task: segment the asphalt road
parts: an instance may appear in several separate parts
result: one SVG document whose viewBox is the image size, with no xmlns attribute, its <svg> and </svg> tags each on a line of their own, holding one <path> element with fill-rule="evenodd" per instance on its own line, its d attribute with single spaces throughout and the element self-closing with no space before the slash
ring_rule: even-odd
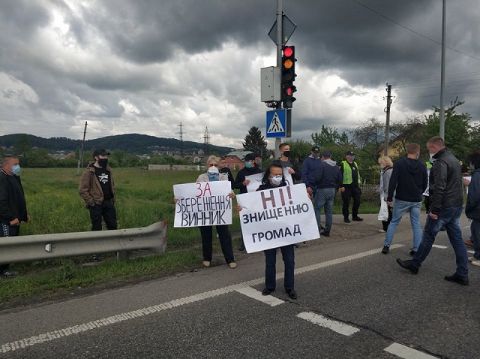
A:
<svg viewBox="0 0 480 359">
<path fill-rule="evenodd" d="M 480 268 L 470 268 L 470 286 L 464 287 L 443 280 L 444 275 L 453 273 L 455 264 L 453 252 L 444 233 L 439 236 L 434 249 L 416 277 L 400 269 L 395 262 L 396 257 L 407 258 L 411 236 L 407 221 L 400 226 L 394 244 L 398 245 L 388 256 L 380 253 L 384 235 L 376 231 L 381 227 L 374 216 L 366 216 L 368 220 L 361 224 L 345 225 L 336 218 L 332 236 L 312 242 L 296 250 L 296 285 L 298 300 L 289 300 L 283 291 L 281 277 L 273 296 L 261 297 L 264 265 L 263 254 L 239 255 L 237 269 L 232 270 L 223 265 L 68 300 L 0 312 L 0 358 L 420 358 L 480 358 Z M 277 261 L 279 272 L 284 271 L 280 256 Z"/>
</svg>

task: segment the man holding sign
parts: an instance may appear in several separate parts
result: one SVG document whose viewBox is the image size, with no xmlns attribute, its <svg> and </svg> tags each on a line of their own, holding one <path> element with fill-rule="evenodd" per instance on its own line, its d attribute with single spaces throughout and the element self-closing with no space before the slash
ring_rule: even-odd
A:
<svg viewBox="0 0 480 359">
<path fill-rule="evenodd" d="M 319 238 L 319 233 L 312 204 L 309 198 L 304 184 L 292 186 L 286 186 L 282 165 L 279 161 L 274 161 L 265 173 L 262 183 L 257 192 L 244 194 L 237 196 L 237 200 L 239 205 L 242 231 L 247 252 L 251 253 L 264 250 L 266 263 L 265 274 L 265 286 L 262 295 L 270 295 L 276 288 L 276 259 L 277 247 L 281 250 L 285 267 L 284 286 L 289 298 L 296 299 L 297 295 L 294 288 L 294 244 L 300 242 Z"/>
<path fill-rule="evenodd" d="M 233 187 L 235 189 L 239 189 L 241 194 L 248 192 L 247 187 L 251 183 L 247 176 L 257 175 L 263 173 L 260 169 L 256 167 L 255 162 L 255 155 L 252 153 L 250 153 L 245 156 L 244 161 L 244 168 L 240 170 L 237 174 Z M 243 242 L 243 238 L 241 236 L 241 243 L 239 249 L 241 251 L 245 251 L 245 247 Z"/>
<path fill-rule="evenodd" d="M 203 266 L 210 267 L 212 259 L 212 246 L 213 226 L 215 226 L 218 234 L 223 254 L 228 265 L 233 269 L 237 267 L 233 254 L 232 241 L 228 225 L 232 223 L 232 198 L 234 195 L 231 189 L 231 185 L 226 174 L 219 173 L 218 165 L 219 159 L 215 156 L 209 156 L 207 163 L 208 171 L 197 178 L 197 183 L 174 185 L 174 193 L 176 205 L 175 212 L 175 227 L 199 227 L 201 231 L 203 255 Z"/>
</svg>

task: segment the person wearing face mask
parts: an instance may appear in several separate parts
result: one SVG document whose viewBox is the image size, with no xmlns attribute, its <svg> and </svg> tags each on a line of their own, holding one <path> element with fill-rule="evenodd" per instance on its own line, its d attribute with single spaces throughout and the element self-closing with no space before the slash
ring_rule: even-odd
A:
<svg viewBox="0 0 480 359">
<path fill-rule="evenodd" d="M 90 213 L 90 217 L 93 231 L 98 231 L 102 230 L 102 219 L 104 220 L 108 230 L 113 230 L 117 229 L 117 218 L 115 204 L 115 187 L 111 168 L 108 164 L 108 156 L 111 154 L 104 149 L 98 149 L 93 152 L 94 162 L 90 163 L 82 175 L 79 187 L 79 193 Z"/>
<path fill-rule="evenodd" d="M 358 215 L 360 205 L 361 191 L 360 187 L 361 181 L 358 164 L 355 161 L 355 155 L 352 151 L 348 151 L 345 156 L 345 160 L 342 161 L 340 166 L 342 174 L 343 182 L 340 188 L 343 203 L 342 208 L 345 223 L 351 223 L 349 216 L 350 199 L 353 198 L 352 215 L 352 221 L 364 221 Z"/>
<path fill-rule="evenodd" d="M 433 164 L 430 174 L 430 209 L 424 229 L 422 241 L 417 251 L 411 260 L 407 260 L 397 259 L 397 263 L 403 268 L 409 270 L 412 274 L 417 274 L 422 264 L 430 252 L 436 237 L 441 228 L 445 227 L 450 242 L 455 252 L 457 269 L 455 273 L 444 277 L 445 280 L 462 285 L 468 285 L 468 257 L 466 248 L 462 238 L 462 233 L 460 225 L 460 217 L 463 211 L 463 188 L 461 168 L 459 161 L 446 147 L 444 141 L 441 137 L 433 137 L 427 143 L 427 148 L 433 160 Z"/>
<path fill-rule="evenodd" d="M 222 251 L 226 262 L 231 269 L 235 269 L 237 266 L 233 253 L 232 240 L 228 225 L 217 225 L 216 228 Z M 220 173 L 218 167 L 220 158 L 214 156 L 209 156 L 207 160 L 207 172 L 202 174 L 197 178 L 196 182 L 228 181 L 228 175 L 225 173 Z M 201 233 L 203 257 L 203 267 L 210 267 L 213 255 L 212 250 L 212 246 L 213 226 L 201 226 L 199 229 Z M 234 197 L 233 191 L 230 197 Z"/>
<path fill-rule="evenodd" d="M 20 174 L 21 170 L 18 157 L 14 156 L 5 156 L 2 161 L 2 165 L 0 173 L 0 237 L 18 236 L 21 222 L 28 222 L 28 217 L 24 192 L 20 178 Z M 9 264 L 0 264 L 0 277 L 13 277 L 17 274 L 9 269 Z"/>
<path fill-rule="evenodd" d="M 284 274 L 284 287 L 287 294 L 291 299 L 297 299 L 297 294 L 294 288 L 294 272 L 295 264 L 294 245 L 288 245 L 286 246 L 280 247 L 285 267 Z M 258 190 L 258 191 L 275 188 L 286 185 L 285 179 L 283 173 L 283 165 L 278 161 L 274 161 L 267 169 L 263 178 L 262 183 Z M 264 250 L 266 263 L 265 274 L 265 287 L 262 292 L 263 295 L 269 295 L 275 291 L 276 283 L 276 260 L 277 248 Z"/>
<path fill-rule="evenodd" d="M 426 189 L 428 181 L 426 168 L 422 161 L 418 160 L 420 153 L 420 144 L 411 143 L 406 146 L 407 152 L 407 156 L 402 158 L 395 162 L 388 186 L 387 203 L 389 207 L 393 207 L 391 221 L 387 229 L 386 236 L 382 253 L 387 254 L 392 243 L 395 232 L 404 214 L 409 213 L 413 236 L 413 244 L 410 253 L 413 256 L 417 251 L 422 240 L 422 230 L 420 220 L 420 215 L 423 197 L 422 196 Z"/>
<path fill-rule="evenodd" d="M 240 194 L 247 193 L 247 187 L 250 182 L 246 177 L 252 175 L 257 174 L 262 172 L 255 164 L 255 155 L 252 153 L 245 155 L 244 162 L 245 166 L 237 174 L 233 187 L 240 190 Z M 240 251 L 244 251 L 245 249 L 243 238 L 241 238 L 241 244 L 239 248 Z"/>
<path fill-rule="evenodd" d="M 300 181 L 301 179 L 301 174 L 296 165 L 293 161 L 291 154 L 291 148 L 289 144 L 287 143 L 280 143 L 279 148 L 281 155 L 279 159 L 282 166 L 282 168 L 287 168 L 289 173 L 290 173 L 294 182 Z"/>
</svg>

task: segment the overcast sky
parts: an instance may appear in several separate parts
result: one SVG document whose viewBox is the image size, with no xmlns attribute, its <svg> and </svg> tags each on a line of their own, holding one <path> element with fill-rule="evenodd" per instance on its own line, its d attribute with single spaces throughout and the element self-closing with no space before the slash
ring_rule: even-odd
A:
<svg viewBox="0 0 480 359">
<path fill-rule="evenodd" d="M 141 133 L 164 137 L 178 137 L 178 124 L 184 123 L 185 139 L 201 142 L 205 125 L 209 128 L 212 143 L 238 147 L 249 128 L 255 125 L 265 130 L 265 105 L 260 102 L 259 68 L 275 65 L 275 46 L 266 34 L 275 20 L 275 0 L 105 0 L 101 1 L 59 0 L 1 0 L 0 8 L 0 134 L 29 133 L 45 137 L 62 136 L 80 139 L 84 122 L 89 121 L 88 138 L 127 133 Z M 372 116 L 384 120 L 385 82 L 393 84 L 392 123 L 430 111 L 431 107 L 439 104 L 441 20 L 441 0 L 284 0 L 286 13 L 298 26 L 289 43 L 296 46 L 297 92 L 293 120 L 294 138 L 307 138 L 323 124 L 349 129 Z M 480 5 L 478 0 L 447 1 L 447 104 L 457 95 L 467 103 L 462 108 L 478 120 L 480 113 Z"/>
</svg>

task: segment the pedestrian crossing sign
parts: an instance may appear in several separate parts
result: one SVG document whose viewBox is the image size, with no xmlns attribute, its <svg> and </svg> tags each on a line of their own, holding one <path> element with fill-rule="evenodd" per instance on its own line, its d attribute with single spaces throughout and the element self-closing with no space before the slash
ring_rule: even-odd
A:
<svg viewBox="0 0 480 359">
<path fill-rule="evenodd" d="M 266 114 L 266 137 L 287 137 L 287 109 L 275 109 L 277 110 L 267 111 Z"/>
</svg>

